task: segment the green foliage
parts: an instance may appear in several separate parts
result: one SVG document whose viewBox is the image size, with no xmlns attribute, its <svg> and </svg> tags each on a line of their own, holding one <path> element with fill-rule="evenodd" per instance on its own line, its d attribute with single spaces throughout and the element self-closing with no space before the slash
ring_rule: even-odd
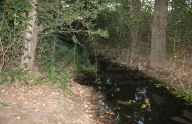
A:
<svg viewBox="0 0 192 124">
<path fill-rule="evenodd" d="M 89 37 L 96 36 L 100 36 L 106 38 L 108 37 L 108 34 L 106 30 L 95 29 L 94 21 L 95 21 L 98 15 L 103 9 L 105 7 L 101 7 L 100 4 L 101 1 L 94 0 L 90 1 L 89 0 L 86 2 L 82 0 L 78 1 L 69 1 L 51 0 L 49 1 L 39 0 L 38 15 L 39 20 L 38 23 L 44 27 L 44 31 L 43 29 L 41 33 L 41 38 L 49 37 L 51 35 L 55 35 L 55 33 L 59 33 L 65 35 L 71 35 L 71 37 L 78 35 L 78 34 L 83 35 Z M 82 43 L 80 44 L 83 44 L 90 40 L 79 40 L 77 41 Z"/>
<path fill-rule="evenodd" d="M 22 30 L 25 28 L 26 22 L 27 19 L 25 15 L 26 13 L 31 11 L 31 3 L 30 5 L 29 1 L 25 0 L 21 0 L 17 1 L 13 0 L 7 0 L 7 8 L 8 6 L 7 10 L 4 11 L 7 12 L 7 16 L 6 14 L 7 20 L 8 22 L 12 22 L 13 23 L 9 23 L 14 27 L 14 26 L 18 26 L 16 28 L 19 30 L 23 29 Z"/>
<path fill-rule="evenodd" d="M 89 61 L 87 59 L 87 55 L 83 54 L 85 42 L 90 42 L 93 36 L 98 37 L 108 38 L 108 32 L 99 28 L 95 28 L 94 23 L 97 17 L 99 12 L 101 12 L 103 7 L 99 6 L 102 1 L 92 0 L 94 1 L 86 1 L 87 3 L 83 0 L 77 1 L 72 1 L 48 0 L 50 1 L 39 0 L 38 13 L 38 23 L 44 27 L 40 35 L 40 40 L 38 44 L 37 53 L 37 57 L 38 63 L 47 73 L 50 80 L 54 85 L 57 81 L 61 82 L 62 87 L 65 87 L 67 79 L 65 75 L 69 75 L 68 74 L 65 68 L 69 66 L 78 69 L 86 68 L 85 66 L 89 65 Z"/>
<path fill-rule="evenodd" d="M 185 100 L 187 103 L 187 104 L 192 105 L 192 91 L 191 90 L 187 90 L 179 87 L 177 87 L 175 91 L 173 93 L 174 95 Z"/>
<path fill-rule="evenodd" d="M 75 72 L 80 72 L 77 70 L 82 70 L 86 71 L 88 70 L 95 73 L 96 71 L 96 67 L 94 66 L 90 66 L 87 56 L 84 53 L 84 49 L 76 44 L 72 42 L 73 43 L 67 43 L 60 38 L 58 37 L 61 35 L 56 35 L 53 37 L 49 37 L 45 38 L 41 41 L 38 44 L 37 52 L 37 56 L 38 64 L 45 73 L 49 79 L 53 86 L 54 85 L 60 83 L 62 89 L 65 90 L 66 90 L 70 79 L 74 73 Z M 73 36 L 73 40 L 77 42 L 77 38 Z"/>
<path fill-rule="evenodd" d="M 59 73 L 57 68 L 54 66 L 52 66 L 47 69 L 48 75 L 49 78 L 52 84 L 55 84 L 56 82 L 56 80 L 57 82 L 60 76 L 60 73 Z"/>
<path fill-rule="evenodd" d="M 37 78 L 36 76 L 34 80 L 36 85 L 41 85 L 45 83 L 44 78 L 42 76 L 38 76 Z"/>
<path fill-rule="evenodd" d="M 69 81 L 70 77 L 71 79 L 71 74 L 68 69 L 61 69 L 60 67 L 52 66 L 50 67 L 45 71 L 48 75 L 49 80 L 51 81 L 52 85 L 55 85 L 56 83 L 60 83 L 62 89 L 65 90 L 67 88 Z"/>
<path fill-rule="evenodd" d="M 3 101 L 0 101 L 0 105 L 3 107 L 8 107 L 9 106 L 7 102 Z"/>
<path fill-rule="evenodd" d="M 40 40 L 38 44 L 37 53 L 37 57 L 38 63 L 45 72 L 47 73 L 48 77 L 53 84 L 60 82 L 62 89 L 66 89 L 68 80 L 71 76 L 68 69 L 71 67 L 77 70 L 87 70 L 96 72 L 96 67 L 90 66 L 89 61 L 86 54 L 84 54 L 85 46 L 88 42 L 92 41 L 92 37 L 101 37 L 106 39 L 109 35 L 107 30 L 95 27 L 94 23 L 97 18 L 99 13 L 103 10 L 104 7 L 100 7 L 101 1 L 93 0 L 86 3 L 82 0 L 78 1 L 72 1 L 48 0 L 50 1 L 39 0 L 38 13 L 38 23 L 44 27 L 40 35 Z"/>
<path fill-rule="evenodd" d="M 96 65 L 88 65 L 84 64 L 80 64 L 77 66 L 77 70 L 80 72 L 86 72 L 93 73 L 98 73 L 96 72 L 97 70 L 97 69 Z"/>
<path fill-rule="evenodd" d="M 30 79 L 26 72 L 25 72 L 20 69 L 16 69 L 7 68 L 3 69 L 0 73 L 0 84 L 8 83 L 12 83 L 16 81 L 19 81 L 20 83 L 27 84 L 27 81 Z"/>
<path fill-rule="evenodd" d="M 84 58 L 78 46 L 75 48 L 75 44 L 69 44 L 64 41 L 63 41 L 57 37 L 47 37 L 38 43 L 37 52 L 37 59 L 39 63 L 39 65 L 43 67 L 44 68 L 50 67 L 52 65 L 61 65 L 62 68 L 67 66 L 76 64 L 76 62 L 79 63 L 83 63 L 81 62 L 85 61 L 85 56 Z M 74 49 L 75 49 L 76 52 L 74 54 Z M 75 59 L 76 57 L 76 61 Z"/>
<path fill-rule="evenodd" d="M 16 64 L 16 58 L 20 57 L 21 56 L 22 40 L 23 39 L 21 35 L 22 35 L 23 31 L 24 31 L 27 24 L 27 19 L 26 15 L 31 9 L 31 5 L 28 0 L 18 0 L 20 1 L 12 0 L 5 0 L 1 6 L 0 4 L 0 40 L 0 50 L 1 48 L 0 55 L 0 60 L 4 59 L 3 60 L 6 65 Z M 4 54 L 4 58 L 5 59 L 1 58 Z M 2 65 L 4 64 L 0 63 L 1 66 L 4 66 Z"/>
<path fill-rule="evenodd" d="M 178 55 L 179 57 L 179 53 L 187 51 L 191 51 L 191 47 L 190 49 L 192 38 L 192 22 L 191 24 L 192 16 L 192 9 L 191 4 L 186 1 L 174 0 L 170 2 L 170 7 L 171 5 L 172 9 L 169 14 L 167 31 L 168 33 L 168 45 L 169 51 L 172 57 L 173 56 L 176 60 Z"/>
<path fill-rule="evenodd" d="M 63 72 L 63 73 L 62 77 L 63 76 L 61 80 L 61 88 L 64 90 L 67 88 L 70 77 L 71 79 L 71 74 L 68 72 L 67 71 Z"/>
<path fill-rule="evenodd" d="M 96 66 L 91 66 L 87 55 L 83 53 L 89 44 L 95 42 L 107 43 L 108 44 L 120 48 L 125 48 L 129 47 L 130 41 L 130 30 L 132 26 L 138 26 L 139 37 L 141 49 L 141 53 L 150 53 L 150 48 L 152 17 L 154 9 L 153 6 L 153 1 L 141 1 L 141 5 L 140 11 L 137 11 L 134 16 L 131 16 L 130 7 L 130 1 L 122 0 L 65 0 L 38 0 L 38 15 L 38 25 L 43 26 L 39 34 L 39 41 L 37 47 L 37 62 L 41 69 L 46 72 L 52 84 L 59 82 L 64 90 L 71 75 L 69 70 L 69 66 L 75 68 L 81 71 L 85 71 L 96 72 Z M 23 39 L 22 35 L 25 30 L 27 23 L 27 13 L 31 10 L 31 6 L 28 0 L 4 0 L 0 5 L 0 67 L 5 65 L 18 66 L 18 61 L 22 55 Z M 175 57 L 183 48 L 190 50 L 192 43 L 192 9 L 190 1 L 173 0 L 169 2 L 169 10 L 167 34 L 169 52 Z M 0 83 L 13 82 L 17 80 L 27 82 L 27 75 L 21 70 L 6 68 L 0 72 Z M 190 102 L 192 102 L 190 92 L 182 92 L 184 91 L 179 89 L 176 92 L 177 95 Z M 37 84 L 41 84 L 43 80 L 41 76 L 36 79 Z"/>
</svg>

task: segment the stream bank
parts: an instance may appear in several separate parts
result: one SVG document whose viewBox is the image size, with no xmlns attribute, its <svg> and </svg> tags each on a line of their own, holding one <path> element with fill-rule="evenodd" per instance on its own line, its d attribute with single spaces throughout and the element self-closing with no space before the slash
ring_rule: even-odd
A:
<svg viewBox="0 0 192 124">
<path fill-rule="evenodd" d="M 98 58 L 97 62 L 98 66 L 97 71 L 98 69 L 98 76 L 101 82 L 97 87 L 98 91 L 105 94 L 105 99 L 101 99 L 99 103 L 100 111 L 105 110 L 106 116 L 102 118 L 113 120 L 112 124 L 163 124 L 161 123 L 168 124 L 192 124 L 192 106 L 186 104 L 185 100 L 176 97 L 171 93 L 169 88 L 165 86 L 159 81 L 146 75 L 141 71 L 137 70 L 133 70 L 122 65 L 112 62 L 108 59 L 96 57 Z M 100 112 L 99 115 L 104 112 Z M 112 114 L 114 116 L 108 116 Z"/>
<path fill-rule="evenodd" d="M 103 60 L 104 58 L 109 60 L 113 63 L 117 63 L 118 65 L 123 66 L 132 70 L 136 70 L 141 72 L 145 74 L 147 76 L 157 80 L 161 82 L 165 85 L 171 89 L 173 89 L 176 91 L 175 94 L 180 97 L 181 97 L 186 100 L 190 104 L 192 104 L 192 73 L 190 60 L 186 63 L 181 64 L 175 63 L 171 60 L 167 60 L 167 67 L 165 68 L 152 68 L 150 65 L 150 56 L 143 54 L 132 57 L 129 54 L 129 49 L 122 49 L 111 47 L 104 46 L 100 47 L 101 46 L 97 45 L 96 55 L 100 55 Z"/>
</svg>

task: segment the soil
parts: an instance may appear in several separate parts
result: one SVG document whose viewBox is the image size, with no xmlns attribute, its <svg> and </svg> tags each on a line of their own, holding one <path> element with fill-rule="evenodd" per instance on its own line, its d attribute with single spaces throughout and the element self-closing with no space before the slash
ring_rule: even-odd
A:
<svg viewBox="0 0 192 124">
<path fill-rule="evenodd" d="M 70 82 L 69 90 L 63 91 L 59 87 L 48 85 L 50 84 L 44 84 L 40 86 L 24 86 L 16 84 L 8 85 L 4 85 L 0 86 L 0 124 L 94 124 L 98 123 L 94 119 L 95 112 L 93 111 L 97 106 L 91 103 L 93 96 L 94 88 L 82 85 L 81 85 L 73 81 Z"/>
</svg>

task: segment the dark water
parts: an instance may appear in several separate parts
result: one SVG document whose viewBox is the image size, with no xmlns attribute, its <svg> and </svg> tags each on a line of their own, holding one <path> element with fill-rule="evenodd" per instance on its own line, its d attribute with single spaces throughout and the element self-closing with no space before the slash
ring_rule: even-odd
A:
<svg viewBox="0 0 192 124">
<path fill-rule="evenodd" d="M 98 74 L 102 83 L 99 85 L 98 89 L 107 95 L 105 100 L 100 100 L 99 102 L 101 109 L 105 109 L 105 111 L 115 111 L 115 117 L 113 117 L 113 123 L 116 124 L 192 124 L 192 107 L 185 104 L 184 100 L 176 98 L 175 96 L 171 94 L 167 87 L 165 87 L 156 80 L 146 76 L 143 73 L 136 70 L 131 70 L 127 68 L 111 62 L 107 60 L 99 60 L 98 63 Z"/>
</svg>

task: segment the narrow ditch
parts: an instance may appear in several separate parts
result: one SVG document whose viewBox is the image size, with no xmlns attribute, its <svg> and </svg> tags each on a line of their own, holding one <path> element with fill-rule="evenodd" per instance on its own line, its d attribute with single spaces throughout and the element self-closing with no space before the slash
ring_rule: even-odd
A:
<svg viewBox="0 0 192 124">
<path fill-rule="evenodd" d="M 101 58 L 98 58 L 97 64 L 98 64 L 97 70 L 97 74 L 100 81 L 100 83 L 96 85 L 96 84 L 93 85 L 97 91 L 102 93 L 105 97 L 98 100 L 95 104 L 98 104 L 99 108 L 95 114 L 100 123 L 107 124 L 192 124 L 192 106 L 186 104 L 184 100 L 176 97 L 172 94 L 169 88 L 165 86 L 157 80 L 152 78 L 145 75 L 141 72 L 137 70 L 132 70 L 126 67 L 113 63 L 109 60 Z"/>
</svg>

